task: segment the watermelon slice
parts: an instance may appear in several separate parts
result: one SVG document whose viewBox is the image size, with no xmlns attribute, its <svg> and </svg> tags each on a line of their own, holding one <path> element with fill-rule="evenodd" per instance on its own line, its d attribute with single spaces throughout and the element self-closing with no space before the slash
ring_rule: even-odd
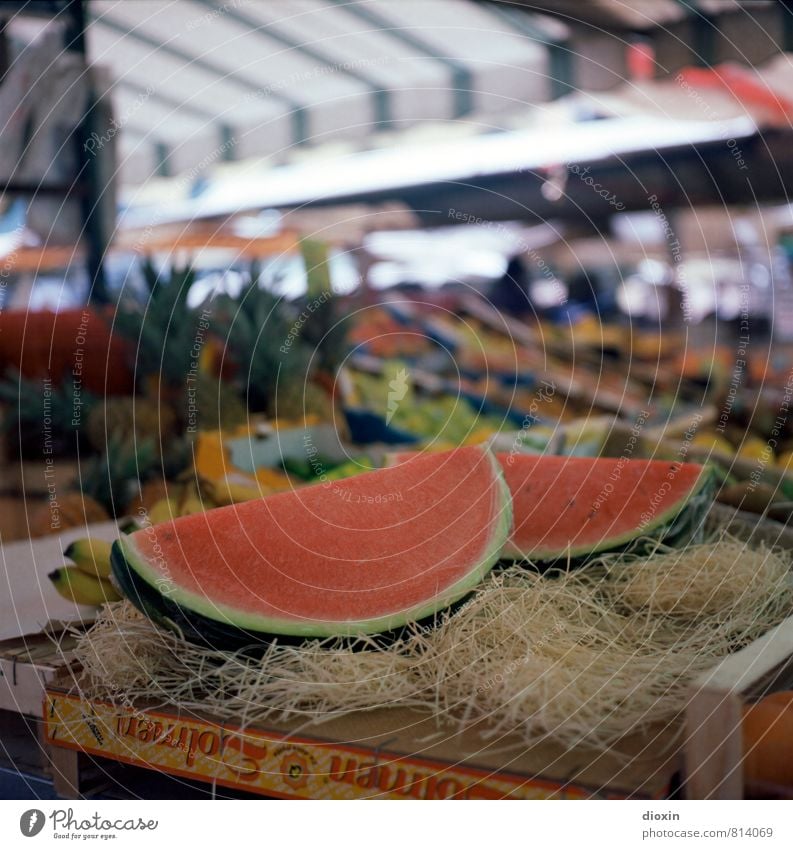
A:
<svg viewBox="0 0 793 849">
<path fill-rule="evenodd" d="M 576 557 L 619 548 L 640 536 L 651 535 L 666 527 L 679 516 L 710 479 L 710 472 L 701 465 L 657 460 L 523 455 L 497 454 L 513 499 L 514 526 L 502 554 L 503 559 L 549 561 L 567 557 Z M 396 464 L 415 461 L 421 455 L 415 452 L 389 454 L 389 463 Z"/>
<path fill-rule="evenodd" d="M 190 639 L 224 647 L 268 640 L 274 635 L 297 637 L 351 636 L 389 631 L 431 616 L 467 595 L 498 560 L 512 523 L 511 500 L 499 465 L 491 453 L 480 447 L 467 447 L 442 455 L 427 455 L 405 465 L 373 471 L 340 481 L 328 482 L 147 527 L 114 543 L 112 572 L 127 596 L 154 619 L 176 626 Z"/>
</svg>

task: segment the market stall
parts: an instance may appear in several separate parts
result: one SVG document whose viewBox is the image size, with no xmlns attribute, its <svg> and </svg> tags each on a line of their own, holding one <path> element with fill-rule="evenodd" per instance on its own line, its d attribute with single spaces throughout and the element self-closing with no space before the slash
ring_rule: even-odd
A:
<svg viewBox="0 0 793 849">
<path fill-rule="evenodd" d="M 83 147 L 77 158 L 51 153 L 52 164 L 83 165 L 57 211 L 45 153 L 26 160 L 24 128 L 14 125 L 5 157 L 10 182 L 0 201 L 0 555 L 0 740 L 60 800 L 130 798 L 130 769 L 165 795 L 323 799 L 631 799 L 670 806 L 683 799 L 791 799 L 793 723 L 793 258 L 787 190 L 790 153 L 789 21 L 770 54 L 739 65 L 724 45 L 705 62 L 685 45 L 665 69 L 653 57 L 668 46 L 654 22 L 595 36 L 587 14 L 571 21 L 569 4 L 540 3 L 547 15 L 467 0 L 431 0 L 413 19 L 395 3 L 312 3 L 294 17 L 257 4 L 150 3 L 143 19 L 131 4 L 33 4 L 39 24 L 1 10 L 0 42 L 13 61 L 0 83 L 0 110 L 18 119 L 30 105 L 20 93 L 19 68 L 39 67 L 47 91 L 62 84 L 51 28 L 80 44 L 67 67 L 105 63 L 117 77 L 93 67 L 55 129 Z M 113 103 L 126 106 L 104 135 L 95 123 Z M 47 190 L 21 185 L 10 180 L 16 166 Z M 670 27 L 696 23 L 664 3 Z M 583 63 L 602 69 L 590 85 L 575 69 Z M 724 27 L 744 12 L 729 4 Z M 53 236 L 40 226 L 49 209 Z"/>
</svg>

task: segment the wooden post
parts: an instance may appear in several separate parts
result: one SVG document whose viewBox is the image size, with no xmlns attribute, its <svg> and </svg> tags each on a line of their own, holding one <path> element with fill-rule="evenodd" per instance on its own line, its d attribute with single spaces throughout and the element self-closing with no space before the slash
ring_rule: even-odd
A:
<svg viewBox="0 0 793 849">
<path fill-rule="evenodd" d="M 49 746 L 49 754 L 54 787 L 57 794 L 63 799 L 81 799 L 79 773 L 79 755 L 77 751 L 56 746 Z"/>
<path fill-rule="evenodd" d="M 685 776 L 687 797 L 700 799 L 742 799 L 744 793 L 742 723 L 744 706 L 748 699 L 790 686 L 793 679 L 793 617 L 789 617 L 760 638 L 741 650 L 729 656 L 699 678 L 692 687 L 686 710 Z"/>
<path fill-rule="evenodd" d="M 687 767 L 686 788 L 688 797 L 695 799 L 743 799 L 742 744 L 742 700 L 738 694 L 705 687 L 691 699 L 686 712 L 686 735 L 685 758 Z"/>
</svg>

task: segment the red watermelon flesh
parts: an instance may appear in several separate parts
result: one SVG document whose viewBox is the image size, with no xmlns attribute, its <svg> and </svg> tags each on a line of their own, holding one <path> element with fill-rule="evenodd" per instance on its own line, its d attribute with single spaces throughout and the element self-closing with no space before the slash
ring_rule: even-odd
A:
<svg viewBox="0 0 793 849">
<path fill-rule="evenodd" d="M 504 559 L 552 560 L 568 556 L 574 557 L 620 547 L 638 536 L 649 533 L 673 520 L 707 481 L 708 474 L 702 465 L 657 460 L 524 455 L 503 453 L 497 455 L 513 500 L 514 525 L 502 555 Z M 391 455 L 392 462 L 401 463 L 421 455 L 412 452 Z"/>
<path fill-rule="evenodd" d="M 472 590 L 498 559 L 511 527 L 511 501 L 495 456 L 481 447 L 466 447 L 444 455 L 428 455 L 410 463 L 186 517 L 144 529 L 119 541 L 112 567 L 122 585 L 129 585 L 127 569 L 158 591 L 168 603 L 207 618 L 257 633 L 311 636 L 352 635 L 385 631 L 431 615 L 455 602 Z"/>
</svg>

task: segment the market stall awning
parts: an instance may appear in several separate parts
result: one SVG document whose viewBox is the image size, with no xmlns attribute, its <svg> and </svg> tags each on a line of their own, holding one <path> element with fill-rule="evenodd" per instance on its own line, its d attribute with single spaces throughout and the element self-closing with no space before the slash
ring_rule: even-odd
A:
<svg viewBox="0 0 793 849">
<path fill-rule="evenodd" d="M 475 223 L 477 203 L 454 207 L 442 204 L 451 192 L 460 195 L 476 195 L 484 217 L 521 218 L 531 211 L 525 205 L 521 214 L 523 187 L 542 183 L 548 170 L 575 164 L 580 170 L 590 163 L 621 160 L 628 155 L 650 152 L 663 157 L 664 152 L 718 143 L 727 138 L 748 139 L 757 131 L 751 118 L 698 122 L 640 118 L 560 124 L 547 129 L 534 129 L 481 136 L 432 145 L 419 145 L 406 157 L 404 147 L 353 153 L 333 160 L 332 168 L 324 161 L 289 165 L 221 180 L 209 185 L 200 196 L 173 202 L 166 208 L 132 204 L 121 218 L 121 228 L 147 226 L 155 217 L 161 222 L 228 216 L 244 209 L 282 208 L 409 198 L 429 191 L 437 199 L 432 207 L 422 206 L 421 213 L 435 219 L 434 224 Z M 488 182 L 506 178 L 512 180 L 512 197 L 481 198 L 488 193 Z M 582 192 L 585 201 L 594 192 Z"/>
</svg>

